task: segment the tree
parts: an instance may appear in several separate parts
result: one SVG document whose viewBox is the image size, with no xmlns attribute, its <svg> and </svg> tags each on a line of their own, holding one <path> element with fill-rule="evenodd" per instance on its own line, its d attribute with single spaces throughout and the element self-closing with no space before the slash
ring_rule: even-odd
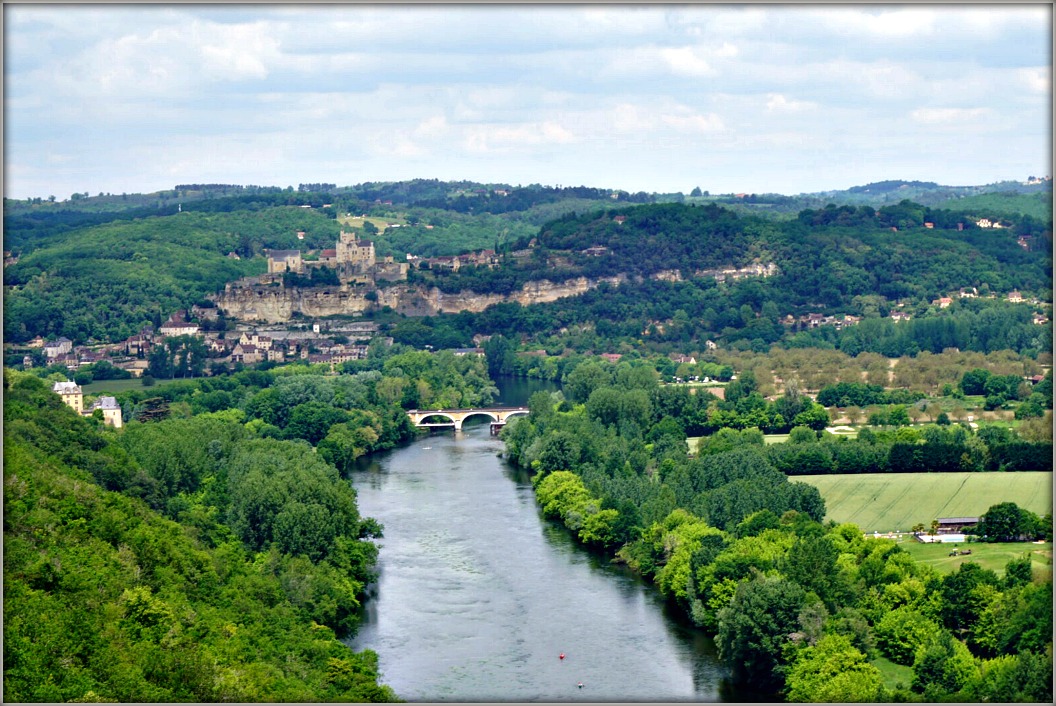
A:
<svg viewBox="0 0 1056 706">
<path fill-rule="evenodd" d="M 806 599 L 805 591 L 797 584 L 786 579 L 756 575 L 751 580 L 740 583 L 732 602 L 718 613 L 719 629 L 716 641 L 720 657 L 730 666 L 734 680 L 743 683 L 749 682 L 763 690 L 777 691 L 784 683 L 781 671 L 785 664 L 783 650 L 789 634 L 799 629 L 799 615 Z"/>
<path fill-rule="evenodd" d="M 980 518 L 976 531 L 980 535 L 992 541 L 1006 542 L 1015 541 L 1022 536 L 1031 534 L 1037 522 L 1037 518 L 1034 514 L 1020 508 L 1014 502 L 1004 502 L 990 507 Z"/>
<path fill-rule="evenodd" d="M 880 671 L 866 660 L 866 656 L 853 645 L 848 637 L 841 635 L 825 635 L 815 646 L 804 648 L 790 668 L 787 680 L 787 700 L 794 702 L 871 702 L 877 700 L 881 682 Z"/>
<path fill-rule="evenodd" d="M 904 665 L 912 665 L 917 651 L 940 631 L 940 626 L 916 610 L 906 605 L 892 611 L 886 612 L 874 628 L 878 646 L 891 661 Z"/>
<path fill-rule="evenodd" d="M 493 378 L 513 371 L 514 348 L 509 340 L 500 334 L 495 334 L 482 344 L 486 359 L 489 375 Z"/>
<path fill-rule="evenodd" d="M 979 677 L 979 671 L 974 659 L 967 647 L 961 642 L 953 638 L 949 632 L 941 630 L 919 651 L 913 665 L 914 676 L 912 686 L 915 691 L 922 693 L 927 701 L 939 701 L 951 695 L 955 695 Z"/>
<path fill-rule="evenodd" d="M 578 365 L 566 376 L 563 388 L 570 400 L 577 403 L 585 403 L 593 391 L 603 386 L 612 385 L 612 374 L 598 363 L 591 360 Z"/>
<path fill-rule="evenodd" d="M 991 373 L 988 370 L 976 368 L 963 374 L 958 386 L 961 391 L 966 395 L 984 395 L 984 387 Z"/>
</svg>

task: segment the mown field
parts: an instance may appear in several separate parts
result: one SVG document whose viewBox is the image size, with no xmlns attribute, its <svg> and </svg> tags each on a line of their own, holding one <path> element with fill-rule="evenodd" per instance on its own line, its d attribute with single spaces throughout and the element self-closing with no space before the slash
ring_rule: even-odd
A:
<svg viewBox="0 0 1056 706">
<path fill-rule="evenodd" d="M 819 489 L 826 503 L 827 513 L 826 519 L 857 524 L 865 532 L 909 532 L 916 523 L 928 524 L 939 517 L 980 516 L 991 506 L 1001 502 L 1012 502 L 1039 515 L 1052 512 L 1052 474 L 1048 472 L 982 473 L 960 473 L 917 473 L 797 476 L 791 480 L 810 483 Z"/>
<path fill-rule="evenodd" d="M 937 543 L 921 543 L 910 535 L 905 535 L 898 544 L 913 557 L 916 561 L 930 565 L 942 573 L 949 573 L 957 570 L 960 565 L 969 561 L 1002 575 L 1008 562 L 1027 554 L 1031 557 L 1033 571 L 1036 578 L 1052 576 L 1052 542 L 1035 543 L 1029 542 L 989 543 L 976 542 L 956 545 L 958 556 L 949 556 L 954 545 Z M 960 554 L 963 549 L 970 549 L 972 553 L 968 555 Z"/>
<path fill-rule="evenodd" d="M 87 385 L 81 386 L 83 393 L 92 395 L 107 394 L 111 394 L 130 389 L 138 389 L 143 388 L 143 381 L 139 378 L 134 378 L 130 379 L 110 380 L 93 381 Z"/>
</svg>

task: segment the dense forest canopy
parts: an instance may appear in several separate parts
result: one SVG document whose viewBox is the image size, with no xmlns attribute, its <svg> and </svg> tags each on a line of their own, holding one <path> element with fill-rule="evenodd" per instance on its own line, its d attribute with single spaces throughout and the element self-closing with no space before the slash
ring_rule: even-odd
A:
<svg viewBox="0 0 1056 706">
<path fill-rule="evenodd" d="M 121 434 L 75 414 L 42 380 L 28 374 L 4 370 L 4 701 L 202 701 L 395 701 L 392 690 L 378 684 L 377 656 L 369 651 L 354 653 L 339 640 L 356 622 L 364 586 L 372 579 L 377 547 L 369 538 L 381 532 L 376 522 L 358 515 L 353 490 L 306 445 L 260 437 L 228 414 L 132 423 Z"/>
</svg>

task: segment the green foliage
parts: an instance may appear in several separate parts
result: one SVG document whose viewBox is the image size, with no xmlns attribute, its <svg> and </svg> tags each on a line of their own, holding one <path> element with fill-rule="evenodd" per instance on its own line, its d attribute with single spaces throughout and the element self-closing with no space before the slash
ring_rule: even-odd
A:
<svg viewBox="0 0 1056 706">
<path fill-rule="evenodd" d="M 235 541 L 204 543 L 195 539 L 199 528 L 163 519 L 139 500 L 99 487 L 87 467 L 120 459 L 137 473 L 145 473 L 113 439 L 113 433 L 93 431 L 56 399 L 39 380 L 5 371 L 4 478 L 4 701 L 114 701 L 125 702 L 164 701 L 333 701 L 396 700 L 391 690 L 377 684 L 377 661 L 372 652 L 353 653 L 336 638 L 334 628 L 346 632 L 358 603 L 359 579 L 368 573 L 374 557 L 357 549 L 365 542 L 341 538 L 329 562 L 316 564 L 272 551 L 254 557 Z M 200 503 L 210 497 L 212 482 L 198 474 L 221 472 L 216 463 L 242 436 L 217 419 L 166 421 L 168 434 L 186 433 L 189 438 L 157 450 L 150 447 L 166 437 L 127 429 L 130 449 L 150 451 L 151 469 L 180 487 L 200 486 Z M 184 462 L 166 462 L 168 452 L 177 454 Z M 193 445 L 202 444 L 204 453 L 194 454 Z"/>
<path fill-rule="evenodd" d="M 783 578 L 768 578 L 760 575 L 740 584 L 730 605 L 718 612 L 719 628 L 716 641 L 720 656 L 730 667 L 734 680 L 745 683 L 750 681 L 755 687 L 776 689 L 784 684 L 783 669 L 785 665 L 782 649 L 788 635 L 799 627 L 798 617 L 806 599 L 805 592 L 798 585 Z"/>
<path fill-rule="evenodd" d="M 1004 502 L 992 506 L 981 516 L 975 532 L 979 535 L 991 541 L 1015 541 L 1025 536 L 1032 537 L 1039 522 L 1039 518 L 1032 513 L 1021 508 L 1013 502 Z"/>
<path fill-rule="evenodd" d="M 906 605 L 886 613 L 876 626 L 875 633 L 878 646 L 888 658 L 897 664 L 912 665 L 918 650 L 931 640 L 941 630 L 937 624 L 916 610 Z"/>
<path fill-rule="evenodd" d="M 979 678 L 979 669 L 968 648 L 945 631 L 938 631 L 918 652 L 913 663 L 914 675 L 912 686 L 914 690 L 924 694 L 926 700 L 933 700 L 944 695 L 957 694 L 971 683 Z"/>
<path fill-rule="evenodd" d="M 880 672 L 877 668 L 866 661 L 866 656 L 853 646 L 849 638 L 839 635 L 826 635 L 814 646 L 805 648 L 791 666 L 786 683 L 788 701 L 797 702 L 871 702 L 877 700 L 881 682 Z"/>
</svg>

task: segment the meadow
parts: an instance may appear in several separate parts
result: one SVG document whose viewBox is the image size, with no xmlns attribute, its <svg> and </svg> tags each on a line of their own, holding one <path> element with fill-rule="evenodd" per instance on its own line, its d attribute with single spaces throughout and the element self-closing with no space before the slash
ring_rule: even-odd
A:
<svg viewBox="0 0 1056 706">
<path fill-rule="evenodd" d="M 910 473 L 797 476 L 794 480 L 808 483 L 818 488 L 825 500 L 827 511 L 826 519 L 857 524 L 864 532 L 908 532 L 918 523 L 928 524 L 939 517 L 979 516 L 997 503 L 1009 501 L 1041 516 L 1052 512 L 1052 474 L 1048 472 L 962 472 L 958 473 Z"/>
<path fill-rule="evenodd" d="M 1050 577 L 1052 570 L 1052 542 L 1035 543 L 1029 542 L 992 543 L 975 542 L 956 545 L 958 555 L 950 556 L 954 545 L 938 543 L 920 543 L 911 534 L 899 539 L 899 546 L 911 555 L 915 561 L 930 565 L 943 574 L 955 571 L 963 563 L 972 562 L 1003 575 L 1004 568 L 1010 560 L 1029 554 L 1032 561 L 1032 566 L 1035 577 Z M 959 553 L 966 549 L 972 550 L 970 556 Z"/>
<path fill-rule="evenodd" d="M 81 386 L 82 392 L 88 395 L 111 394 L 132 389 L 139 389 L 144 388 L 142 378 L 133 378 L 131 379 L 103 380 L 97 381 Z"/>
</svg>

